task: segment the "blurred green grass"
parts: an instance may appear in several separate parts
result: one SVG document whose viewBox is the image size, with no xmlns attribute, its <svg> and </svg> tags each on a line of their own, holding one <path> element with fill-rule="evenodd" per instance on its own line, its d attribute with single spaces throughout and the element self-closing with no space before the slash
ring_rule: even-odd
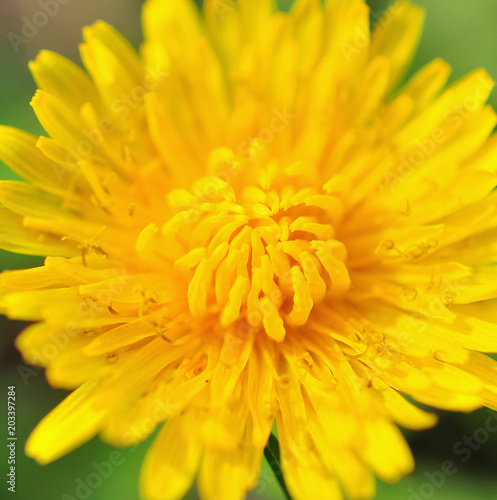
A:
<svg viewBox="0 0 497 500">
<path fill-rule="evenodd" d="M 459 457 L 454 455 L 453 445 L 465 436 L 470 436 L 485 423 L 488 414 L 484 410 L 468 415 L 440 413 L 441 423 L 435 429 L 421 433 L 407 433 L 416 458 L 416 472 L 393 486 L 379 482 L 377 500 L 419 500 L 416 496 L 438 500 L 494 500 L 497 496 L 497 480 L 494 473 L 497 467 L 497 436 L 492 434 L 467 463 L 462 463 Z M 64 500 L 64 494 L 77 498 L 78 479 L 85 481 L 94 470 L 93 464 L 108 460 L 113 448 L 96 439 L 49 466 L 41 467 L 23 455 L 22 447 L 28 434 L 40 419 L 64 397 L 65 393 L 48 387 L 42 372 L 33 373 L 25 387 L 18 370 L 21 360 L 12 345 L 12 339 L 23 325 L 0 318 L 0 325 L 4 334 L 0 345 L 2 359 L 1 374 L 7 385 L 17 385 L 18 402 L 17 497 L 23 500 Z M 436 57 L 441 57 L 450 63 L 453 68 L 452 81 L 479 66 L 487 67 L 491 75 L 497 76 L 497 61 L 495 57 L 497 45 L 497 2 L 493 0 L 418 0 L 427 10 L 426 28 L 419 50 L 413 63 L 411 73 Z M 35 50 L 46 46 L 36 47 L 37 38 L 30 42 L 29 50 L 16 55 L 6 40 L 6 32 L 2 32 L 0 42 L 0 123 L 15 126 L 35 134 L 43 133 L 28 103 L 36 88 L 27 71 L 27 62 Z M 96 500 L 138 500 L 137 480 L 140 465 L 149 443 L 149 439 L 134 451 L 122 450 L 124 461 L 98 488 L 92 489 L 89 498 Z M 261 482 L 255 491 L 268 500 L 279 500 L 284 498 L 264 461 Z M 136 16 L 136 2 L 111 0 L 107 3 L 115 6 L 116 12 L 129 9 L 129 24 L 118 27 L 136 41 L 136 31 L 139 20 Z M 0 267 L 4 269 L 23 268 L 41 264 L 44 259 L 0 252 Z M 452 460 L 459 470 L 454 476 L 447 477 L 443 487 L 430 489 L 428 475 L 433 474 L 447 460 Z M 378 13 L 385 9 L 389 2 L 385 0 L 370 0 L 372 12 Z M 6 166 L 0 166 L 0 179 L 17 178 Z M 79 32 L 82 26 L 80 17 L 73 20 L 73 29 Z M 497 97 L 493 92 L 489 102 L 497 108 Z M 286 9 L 292 0 L 280 0 L 280 6 Z M 1 489 L 0 499 L 7 498 L 6 489 Z M 74 46 L 67 49 L 66 55 L 73 55 Z M 112 15 L 104 18 L 112 24 L 114 20 Z M 13 25 L 18 26 L 18 19 L 12 19 Z M 188 498 L 197 497 L 193 491 Z M 256 498 L 256 494 L 250 494 L 248 498 Z"/>
</svg>

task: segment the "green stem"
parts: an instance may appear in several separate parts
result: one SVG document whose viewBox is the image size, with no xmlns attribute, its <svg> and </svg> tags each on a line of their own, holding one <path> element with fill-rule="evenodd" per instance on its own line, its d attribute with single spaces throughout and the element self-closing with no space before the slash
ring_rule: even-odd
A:
<svg viewBox="0 0 497 500">
<path fill-rule="evenodd" d="M 264 452 L 266 459 L 279 483 L 284 494 L 287 500 L 292 500 L 284 482 L 283 476 L 280 463 L 280 459 L 279 444 L 278 440 L 273 433 L 272 435 L 271 433 L 268 443 L 265 448 Z"/>
</svg>

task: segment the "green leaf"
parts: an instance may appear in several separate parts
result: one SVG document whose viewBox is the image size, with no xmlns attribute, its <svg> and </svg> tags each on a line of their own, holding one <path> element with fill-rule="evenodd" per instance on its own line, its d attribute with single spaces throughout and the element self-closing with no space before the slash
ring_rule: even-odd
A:
<svg viewBox="0 0 497 500">
<path fill-rule="evenodd" d="M 265 457 L 281 487 L 284 494 L 287 499 L 291 500 L 291 497 L 285 485 L 281 468 L 280 461 L 279 443 L 277 439 L 274 434 L 271 434 L 268 443 L 265 448 L 264 453 Z"/>
</svg>

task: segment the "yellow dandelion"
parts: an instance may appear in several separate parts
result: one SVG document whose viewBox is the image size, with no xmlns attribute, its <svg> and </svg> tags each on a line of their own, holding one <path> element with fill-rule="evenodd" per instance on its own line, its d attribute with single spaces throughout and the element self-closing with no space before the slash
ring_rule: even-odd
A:
<svg viewBox="0 0 497 500">
<path fill-rule="evenodd" d="M 44 50 L 30 67 L 39 88 L 31 103 L 48 136 L 36 137 L 5 126 L 0 129 L 0 157 L 29 182 L 0 183 L 1 247 L 16 252 L 47 256 L 44 267 L 1 274 L 0 310 L 9 317 L 35 322 L 16 341 L 26 361 L 44 367 L 51 385 L 75 391 L 41 422 L 27 441 L 26 453 L 44 465 L 97 435 L 119 447 L 138 443 L 162 426 L 142 468 L 141 489 L 145 500 L 180 499 L 197 478 L 201 499 L 236 500 L 255 486 L 264 450 L 276 421 L 284 480 L 293 499 L 373 498 L 376 480 L 396 481 L 413 469 L 413 458 L 396 424 L 415 430 L 432 426 L 436 419 L 403 397 L 446 410 L 469 411 L 484 406 L 497 410 L 497 363 L 480 352 L 497 352 L 497 267 L 497 161 L 496 114 L 485 103 L 494 83 L 481 68 L 444 89 L 451 69 L 437 59 L 397 89 L 417 44 L 423 21 L 423 11 L 405 0 L 393 4 L 370 35 L 368 8 L 363 0 L 297 0 L 289 13 L 278 12 L 272 0 L 206 0 L 200 14 L 192 0 L 148 0 L 144 8 L 145 41 L 138 54 L 115 30 L 101 21 L 85 29 L 81 55 L 86 71 L 59 55 Z"/>
</svg>

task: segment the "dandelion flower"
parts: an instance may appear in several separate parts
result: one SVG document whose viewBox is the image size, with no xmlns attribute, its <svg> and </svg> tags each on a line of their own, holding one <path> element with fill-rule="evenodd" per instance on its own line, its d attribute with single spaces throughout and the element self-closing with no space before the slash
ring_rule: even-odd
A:
<svg viewBox="0 0 497 500">
<path fill-rule="evenodd" d="M 446 87 L 450 68 L 436 59 L 399 87 L 420 36 L 424 12 L 405 0 L 392 4 L 370 35 L 368 8 L 363 0 L 297 0 L 289 13 L 278 12 L 272 0 L 205 1 L 202 14 L 191 0 L 148 0 L 144 7 L 145 42 L 137 53 L 114 29 L 101 21 L 85 29 L 81 53 L 85 69 L 46 50 L 29 66 L 39 87 L 31 105 L 48 136 L 37 137 L 5 126 L 0 129 L 0 157 L 28 182 L 0 183 L 1 247 L 16 252 L 47 256 L 43 267 L 2 273 L 0 284 L 0 311 L 10 317 L 34 322 L 16 340 L 26 361 L 44 367 L 51 386 L 75 390 L 36 427 L 25 451 L 41 463 L 49 463 L 96 435 L 118 446 L 135 445 L 161 427 L 142 468 L 141 489 L 145 500 L 180 499 L 196 479 L 201 499 L 238 499 L 255 486 L 265 445 L 276 421 L 283 475 L 292 498 L 361 499 L 374 497 L 375 477 L 394 482 L 413 469 L 413 458 L 396 424 L 418 430 L 434 425 L 436 418 L 403 397 L 444 410 L 469 411 L 484 406 L 497 410 L 497 363 L 483 353 L 497 351 L 497 267 L 497 163 L 496 114 L 485 103 L 494 83 L 482 68 Z"/>
</svg>

